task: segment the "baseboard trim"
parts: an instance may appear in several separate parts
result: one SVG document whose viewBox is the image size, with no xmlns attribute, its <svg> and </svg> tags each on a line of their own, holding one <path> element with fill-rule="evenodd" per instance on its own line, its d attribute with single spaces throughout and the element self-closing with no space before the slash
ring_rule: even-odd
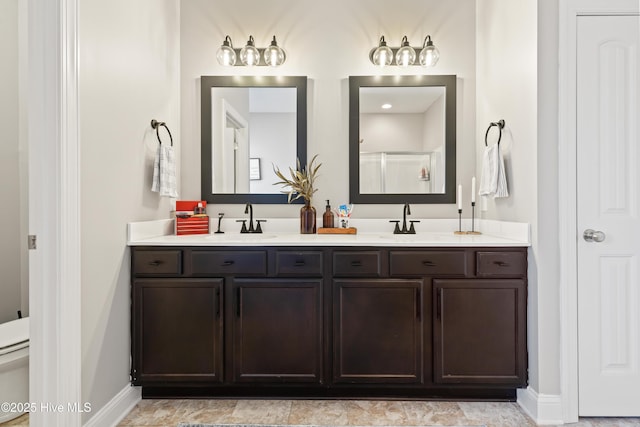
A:
<svg viewBox="0 0 640 427">
<path fill-rule="evenodd" d="M 134 387 L 127 385 L 102 408 L 91 417 L 84 425 L 84 427 L 105 427 L 107 426 L 114 427 L 127 416 L 127 415 L 141 399 L 141 387 Z"/>
<path fill-rule="evenodd" d="M 562 402 L 560 395 L 554 395 L 540 394 L 530 387 L 526 389 L 517 389 L 517 402 L 526 413 L 539 425 L 555 425 L 564 423 L 563 419 Z"/>
</svg>

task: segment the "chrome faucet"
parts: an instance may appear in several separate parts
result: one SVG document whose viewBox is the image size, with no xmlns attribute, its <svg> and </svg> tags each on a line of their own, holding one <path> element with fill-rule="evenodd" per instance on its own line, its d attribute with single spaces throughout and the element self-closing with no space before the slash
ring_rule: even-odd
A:
<svg viewBox="0 0 640 427">
<path fill-rule="evenodd" d="M 389 222 L 395 223 L 394 234 L 416 234 L 414 223 L 421 221 L 417 220 L 410 220 L 410 226 L 411 227 L 407 228 L 407 215 L 411 215 L 410 205 L 406 202 L 403 208 L 403 212 L 402 229 L 399 225 L 400 220 L 393 220 Z"/>
</svg>

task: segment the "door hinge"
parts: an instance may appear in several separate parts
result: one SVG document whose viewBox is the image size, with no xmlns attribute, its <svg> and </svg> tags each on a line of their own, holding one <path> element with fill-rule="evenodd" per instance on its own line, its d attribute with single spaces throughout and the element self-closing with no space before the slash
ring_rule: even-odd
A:
<svg viewBox="0 0 640 427">
<path fill-rule="evenodd" d="M 36 248 L 36 235 L 28 235 L 28 249 L 31 250 L 35 250 Z"/>
</svg>

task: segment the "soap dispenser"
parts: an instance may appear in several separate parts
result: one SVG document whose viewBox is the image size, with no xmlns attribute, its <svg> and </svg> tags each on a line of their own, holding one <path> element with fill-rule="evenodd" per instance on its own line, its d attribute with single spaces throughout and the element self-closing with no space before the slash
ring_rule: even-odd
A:
<svg viewBox="0 0 640 427">
<path fill-rule="evenodd" d="M 327 202 L 325 213 L 323 215 L 323 228 L 334 228 L 334 215 L 332 211 L 331 212 L 331 207 L 328 199 Z"/>
</svg>

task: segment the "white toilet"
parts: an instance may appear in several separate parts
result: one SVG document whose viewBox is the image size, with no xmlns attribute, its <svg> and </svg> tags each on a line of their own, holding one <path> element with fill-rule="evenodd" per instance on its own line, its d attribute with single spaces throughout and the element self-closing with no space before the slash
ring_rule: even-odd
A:
<svg viewBox="0 0 640 427">
<path fill-rule="evenodd" d="M 0 324 L 0 402 L 19 403 L 29 403 L 29 398 L 28 386 L 29 384 L 29 318 L 26 317 L 5 323 Z M 16 418 L 23 414 L 13 411 L 0 411 L 0 423 Z"/>
</svg>

